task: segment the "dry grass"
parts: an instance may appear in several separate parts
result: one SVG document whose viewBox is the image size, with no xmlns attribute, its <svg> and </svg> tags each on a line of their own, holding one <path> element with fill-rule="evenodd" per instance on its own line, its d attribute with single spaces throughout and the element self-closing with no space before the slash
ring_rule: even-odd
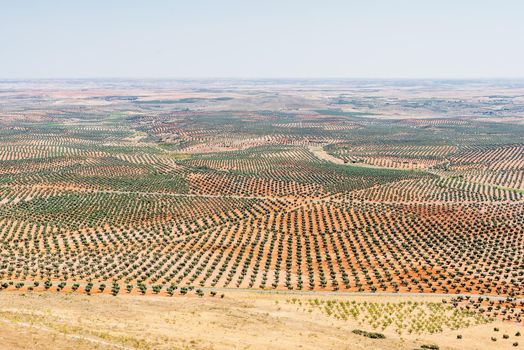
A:
<svg viewBox="0 0 524 350">
<path fill-rule="evenodd" d="M 514 336 L 518 329 L 517 325 L 498 321 L 488 324 L 464 327 L 459 330 L 444 329 L 434 334 L 398 334 L 392 329 L 385 329 L 386 339 L 371 339 L 352 333 L 354 329 L 374 330 L 368 324 L 351 319 L 338 319 L 321 312 L 303 310 L 298 304 L 310 305 L 311 296 L 293 295 L 294 302 L 290 304 L 290 294 L 265 294 L 239 291 L 225 295 L 224 299 L 211 297 L 181 296 L 172 298 L 127 296 L 112 297 L 104 295 L 90 296 L 47 293 L 3 293 L 0 302 L 0 349 L 32 349 L 36 346 L 41 349 L 268 349 L 412 349 L 424 344 L 437 344 L 443 349 L 510 349 L 518 338 Z M 401 302 L 417 303 L 428 310 L 427 305 L 437 303 L 440 299 L 433 297 L 340 297 L 336 300 L 362 305 L 378 302 L 397 305 Z M 322 295 L 316 299 L 325 306 L 334 297 Z M 503 339 L 502 334 L 510 334 L 510 339 Z M 493 335 L 498 338 L 496 342 L 489 340 Z M 499 332 L 493 333 L 493 327 L 499 327 Z M 463 339 L 457 339 L 458 334 L 462 335 Z"/>
</svg>

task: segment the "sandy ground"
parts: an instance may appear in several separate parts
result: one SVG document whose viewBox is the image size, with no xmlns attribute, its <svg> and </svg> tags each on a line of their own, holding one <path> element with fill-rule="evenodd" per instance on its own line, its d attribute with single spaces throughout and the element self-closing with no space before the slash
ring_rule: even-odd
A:
<svg viewBox="0 0 524 350">
<path fill-rule="evenodd" d="M 497 321 L 489 324 L 431 335 L 398 335 L 387 330 L 383 332 L 387 338 L 379 340 L 371 339 L 350 333 L 354 328 L 367 329 L 353 321 L 338 320 L 318 312 L 308 313 L 287 302 L 290 297 L 305 299 L 312 297 L 304 296 L 275 294 L 237 293 L 226 294 L 224 298 L 205 296 L 201 298 L 194 296 L 157 297 L 121 296 L 115 297 L 102 295 L 94 296 L 57 294 L 53 293 L 5 293 L 0 293 L 0 349 L 244 349 L 414 349 L 423 344 L 438 344 L 441 349 L 518 349 L 524 344 L 514 347 L 513 343 L 521 339 L 513 336 L 519 329 L 519 325 Z M 428 297 L 376 296 L 338 296 L 337 300 L 376 301 L 428 301 Z M 319 296 L 318 299 L 335 299 L 331 296 Z M 511 334 L 510 339 L 502 339 L 502 334 Z M 498 327 L 501 331 L 494 333 L 493 327 Z M 493 336 L 498 337 L 496 342 L 489 340 Z M 457 334 L 461 334 L 463 338 L 457 340 Z M 434 302 L 443 299 L 436 297 Z"/>
</svg>

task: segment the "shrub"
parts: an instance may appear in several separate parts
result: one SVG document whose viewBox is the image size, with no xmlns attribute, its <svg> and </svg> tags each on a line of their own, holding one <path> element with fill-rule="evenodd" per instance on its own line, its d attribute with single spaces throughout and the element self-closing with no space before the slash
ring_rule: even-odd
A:
<svg viewBox="0 0 524 350">
<path fill-rule="evenodd" d="M 382 339 L 387 338 L 382 333 L 372 332 L 365 331 L 363 330 L 356 329 L 352 331 L 352 333 L 370 338 L 375 339 Z"/>
<path fill-rule="evenodd" d="M 427 345 L 421 345 L 422 350 L 423 349 L 432 350 L 439 350 L 439 346 L 434 344 L 431 344 Z"/>
</svg>

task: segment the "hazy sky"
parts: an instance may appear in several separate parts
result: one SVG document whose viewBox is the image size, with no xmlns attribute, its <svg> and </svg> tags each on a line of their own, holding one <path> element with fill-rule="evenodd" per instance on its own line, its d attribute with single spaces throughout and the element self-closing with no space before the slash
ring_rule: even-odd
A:
<svg viewBox="0 0 524 350">
<path fill-rule="evenodd" d="M 20 0 L 0 0 L 0 78 L 134 77 L 140 78 L 215 77 L 259 77 L 442 78 L 495 77 L 524 78 L 524 0 L 339 0 L 242 0 L 145 0 L 141 1 L 95 0 L 42 1 Z"/>
</svg>

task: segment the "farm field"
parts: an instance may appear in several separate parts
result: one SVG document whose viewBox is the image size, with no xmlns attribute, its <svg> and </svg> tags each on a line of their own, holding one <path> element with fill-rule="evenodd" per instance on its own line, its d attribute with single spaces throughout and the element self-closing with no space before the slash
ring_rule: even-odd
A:
<svg viewBox="0 0 524 350">
<path fill-rule="evenodd" d="M 457 312 L 451 307 L 444 307 L 439 297 L 360 296 L 356 297 L 339 296 L 278 294 L 232 291 L 223 297 L 199 296 L 150 297 L 128 296 L 113 297 L 104 295 L 87 296 L 58 293 L 4 294 L 0 302 L 0 349 L 24 349 L 31 345 L 43 349 L 243 349 L 287 349 L 291 348 L 314 349 L 418 349 L 435 345 L 444 350 L 459 349 L 515 349 L 513 343 L 522 341 L 522 328 L 516 324 L 500 321 L 487 321 L 473 312 Z M 398 310 L 390 316 L 396 322 L 401 322 L 407 327 L 399 334 L 394 326 L 382 326 L 384 315 L 376 316 L 376 311 L 382 308 Z M 359 317 L 337 318 L 335 313 L 328 315 L 326 310 L 340 310 L 340 305 L 347 305 L 350 311 L 359 310 Z M 385 338 L 370 338 L 357 331 L 382 334 Z M 372 323 L 380 319 L 381 325 L 375 329 Z M 410 326 L 419 328 L 408 332 Z"/>
<path fill-rule="evenodd" d="M 412 349 L 438 341 L 443 349 L 495 349 L 521 347 L 514 335 L 524 324 L 524 81 L 299 81 L 292 80 L 226 81 L 29 80 L 0 82 L 0 320 L 7 325 L 0 333 L 4 348 L 28 347 L 14 336 L 23 329 L 38 343 L 51 348 L 108 348 L 232 348 L 231 340 L 223 339 L 224 327 L 237 328 L 244 312 L 250 315 L 249 334 L 276 334 L 251 348 L 278 347 L 267 342 L 286 333 L 281 347 L 340 348 Z M 352 330 L 384 333 L 386 339 L 371 339 Z M 188 330 L 171 339 L 168 329 L 182 324 Z M 152 322 L 146 336 L 138 336 L 143 317 Z M 119 329 L 116 314 L 127 318 L 129 334 Z M 87 331 L 96 341 L 64 336 Z M 197 342 L 195 333 L 209 331 L 208 337 Z M 233 313 L 221 326 L 218 314 Z M 172 310 L 154 320 L 154 310 Z M 100 334 L 103 324 L 108 323 L 108 334 Z M 143 315 L 131 310 L 152 308 Z M 299 330 L 299 323 L 307 321 L 306 329 Z M 247 340 L 239 340 L 236 346 L 248 345 Z M 98 312 L 86 316 L 84 308 Z M 492 335 L 494 326 L 502 330 Z"/>
</svg>

